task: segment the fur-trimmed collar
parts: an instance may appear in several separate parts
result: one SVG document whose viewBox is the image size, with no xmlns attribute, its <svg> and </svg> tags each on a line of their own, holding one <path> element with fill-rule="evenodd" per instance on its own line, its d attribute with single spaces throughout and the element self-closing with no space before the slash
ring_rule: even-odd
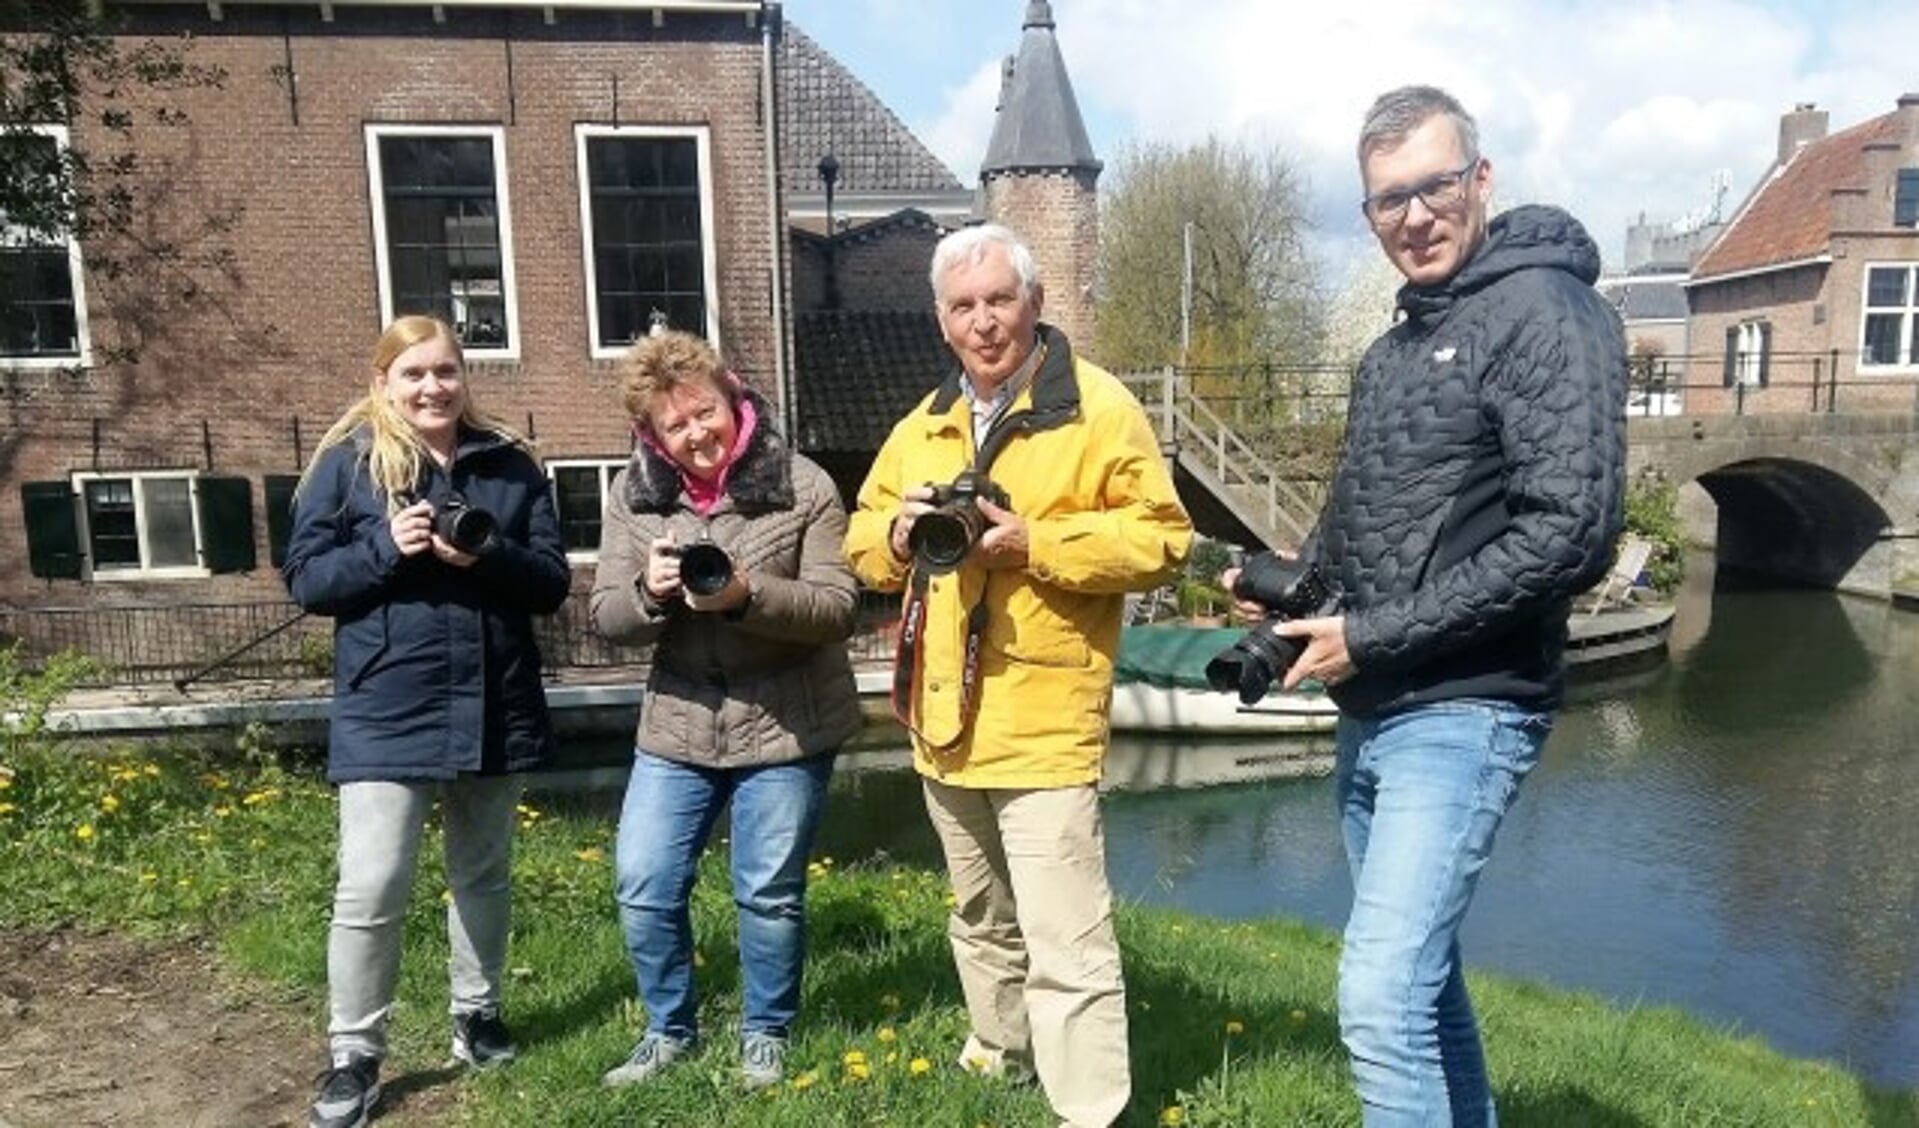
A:
<svg viewBox="0 0 1919 1128">
<path fill-rule="evenodd" d="M 791 451 L 775 426 L 773 409 L 761 395 L 749 388 L 741 393 L 752 402 L 759 419 L 747 445 L 729 471 L 723 492 L 740 512 L 755 513 L 791 508 L 796 501 L 791 475 Z M 632 513 L 669 513 L 678 507 L 684 489 L 680 470 L 676 464 L 643 441 L 636 441 L 626 472 L 624 501 Z"/>
</svg>

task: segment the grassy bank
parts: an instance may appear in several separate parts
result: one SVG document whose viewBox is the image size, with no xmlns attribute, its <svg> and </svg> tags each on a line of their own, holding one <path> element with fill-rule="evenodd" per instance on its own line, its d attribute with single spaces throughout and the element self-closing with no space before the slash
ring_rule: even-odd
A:
<svg viewBox="0 0 1919 1128">
<path fill-rule="evenodd" d="M 964 1017 L 944 938 L 945 884 L 937 873 L 816 860 L 807 997 L 786 1086 L 749 1098 L 735 1088 L 733 1038 L 739 992 L 731 906 L 718 849 L 706 858 L 694 905 L 708 1047 L 690 1064 L 639 1090 L 601 1091 L 598 1074 L 623 1056 L 643 1025 L 611 906 L 611 828 L 601 816 L 569 813 L 560 798 L 534 797 L 521 812 L 509 1010 L 524 1056 L 513 1069 L 460 1082 L 459 1122 L 489 1125 L 1017 1126 L 1050 1124 L 1039 1093 L 961 1074 L 949 1064 L 964 1034 Z M 225 749 L 74 754 L 14 745 L 0 762 L 0 928 L 68 924 L 147 934 L 212 936 L 238 972 L 307 993 L 317 1062 L 323 1021 L 324 939 L 332 876 L 335 800 L 313 764 L 287 763 L 256 728 Z M 1358 1123 L 1332 1013 L 1335 939 L 1285 922 L 1226 923 L 1131 906 L 1119 918 L 1128 976 L 1136 1096 L 1126 1124 L 1326 1125 Z M 1918 1122 L 1913 1094 L 1876 1093 L 1833 1065 L 1795 1061 L 1667 1010 L 1620 1009 L 1588 997 L 1482 975 L 1475 977 L 1504 1123 L 1523 1126 L 1906 1125 Z M 392 1073 L 438 1068 L 445 1054 L 443 891 L 434 829 L 410 913 Z"/>
</svg>

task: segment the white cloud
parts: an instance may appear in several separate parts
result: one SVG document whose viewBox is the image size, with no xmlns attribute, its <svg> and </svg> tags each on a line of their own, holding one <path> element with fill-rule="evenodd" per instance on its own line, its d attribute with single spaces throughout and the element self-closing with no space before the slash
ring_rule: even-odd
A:
<svg viewBox="0 0 1919 1128">
<path fill-rule="evenodd" d="M 1001 63 L 996 60 L 982 64 L 961 85 L 945 90 L 937 116 L 929 120 L 908 123 L 915 134 L 968 186 L 975 184 L 993 128 L 1000 85 Z"/>
</svg>

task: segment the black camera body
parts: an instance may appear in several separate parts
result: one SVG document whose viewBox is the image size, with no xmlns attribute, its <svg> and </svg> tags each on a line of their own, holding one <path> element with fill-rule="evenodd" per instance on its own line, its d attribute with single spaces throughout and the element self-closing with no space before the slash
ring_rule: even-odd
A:
<svg viewBox="0 0 1919 1128">
<path fill-rule="evenodd" d="M 908 531 L 908 545 L 915 567 L 929 574 L 942 574 L 955 570 L 984 532 L 989 522 L 976 505 L 981 498 L 1005 509 L 1011 509 L 1011 500 L 1005 490 L 980 472 L 969 467 L 947 485 L 929 484 L 933 490 L 932 510 L 919 516 Z"/>
<path fill-rule="evenodd" d="M 690 593 L 701 596 L 711 596 L 726 588 L 734 576 L 734 565 L 727 553 L 704 535 L 699 541 L 677 548 L 677 555 L 680 561 L 680 579 L 683 588 Z"/>
<path fill-rule="evenodd" d="M 1273 625 L 1281 621 L 1320 617 L 1337 612 L 1338 596 L 1315 567 L 1269 553 L 1253 557 L 1237 578 L 1232 591 L 1235 598 L 1257 602 L 1267 609 L 1269 616 L 1209 662 L 1205 670 L 1209 685 L 1216 691 L 1236 690 L 1243 705 L 1250 705 L 1260 700 L 1298 659 L 1305 648 L 1303 640 L 1277 635 Z"/>
<path fill-rule="evenodd" d="M 498 519 L 488 510 L 467 504 L 461 496 L 454 494 L 443 503 L 434 507 L 431 518 L 433 532 L 455 549 L 474 556 L 485 555 L 498 545 Z"/>
</svg>

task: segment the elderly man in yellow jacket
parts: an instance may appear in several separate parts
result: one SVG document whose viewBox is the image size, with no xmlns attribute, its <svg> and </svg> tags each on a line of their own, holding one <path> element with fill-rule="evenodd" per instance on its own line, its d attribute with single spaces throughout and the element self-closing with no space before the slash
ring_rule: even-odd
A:
<svg viewBox="0 0 1919 1128">
<path fill-rule="evenodd" d="M 947 235 L 934 251 L 930 276 L 942 332 L 962 367 L 894 428 L 862 487 L 847 539 L 848 560 L 869 587 L 906 592 L 893 703 L 912 735 L 929 815 L 942 843 L 955 894 L 949 933 L 972 1026 L 961 1063 L 980 1072 L 1038 1077 L 1055 1112 L 1073 1128 L 1104 1128 L 1122 1112 L 1130 1093 L 1124 988 L 1114 931 L 1096 789 L 1108 740 L 1112 675 L 1126 593 L 1158 586 L 1178 571 L 1193 536 L 1141 406 L 1111 375 L 1075 356 L 1063 333 L 1039 321 L 1043 293 L 1031 253 L 1010 230 L 988 224 Z"/>
</svg>

